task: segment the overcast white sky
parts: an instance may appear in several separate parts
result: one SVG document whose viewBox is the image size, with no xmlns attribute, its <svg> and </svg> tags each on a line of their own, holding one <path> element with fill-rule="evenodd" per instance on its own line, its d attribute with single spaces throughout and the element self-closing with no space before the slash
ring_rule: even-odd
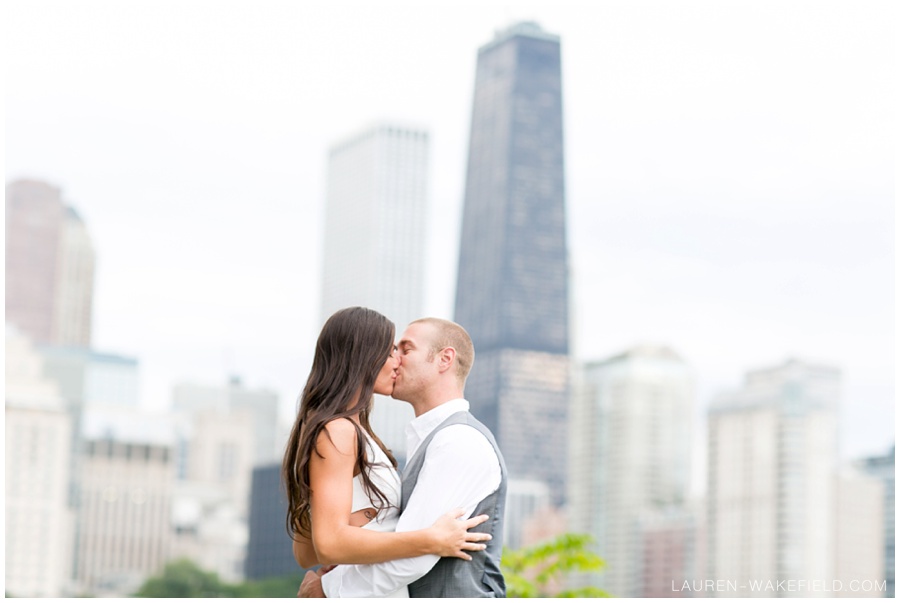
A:
<svg viewBox="0 0 900 603">
<path fill-rule="evenodd" d="M 278 390 L 288 411 L 306 377 L 317 332 L 326 152 L 331 144 L 376 120 L 394 119 L 428 128 L 432 135 L 426 313 L 451 317 L 476 51 L 500 26 L 530 18 L 562 38 L 569 225 L 576 357 L 599 360 L 640 342 L 663 342 L 680 352 L 698 374 L 698 416 L 714 392 L 739 386 L 745 370 L 778 364 L 791 356 L 834 364 L 844 371 L 842 455 L 882 452 L 894 439 L 894 140 L 897 98 L 896 9 L 891 1 L 776 1 L 420 2 L 182 1 L 122 2 L 16 0 L 5 2 L 6 104 L 6 178 L 33 177 L 55 183 L 84 218 L 96 244 L 95 347 L 140 358 L 144 406 L 164 409 L 174 381 L 220 383 L 233 371 L 251 385 Z"/>
</svg>

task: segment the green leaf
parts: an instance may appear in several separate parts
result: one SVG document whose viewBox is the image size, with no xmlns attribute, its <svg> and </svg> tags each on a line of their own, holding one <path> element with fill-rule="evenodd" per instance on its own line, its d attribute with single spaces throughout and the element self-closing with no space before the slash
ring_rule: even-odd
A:
<svg viewBox="0 0 900 603">
<path fill-rule="evenodd" d="M 501 569 L 507 584 L 507 598 L 520 597 L 524 598 L 553 596 L 560 597 L 606 597 L 610 595 L 595 587 L 561 590 L 556 596 L 548 593 L 548 585 L 563 584 L 566 578 L 574 572 L 585 573 L 598 573 L 605 565 L 601 558 L 588 549 L 593 540 L 589 535 L 583 534 L 565 533 L 554 538 L 522 549 L 512 550 L 504 547 L 501 563 Z"/>
</svg>

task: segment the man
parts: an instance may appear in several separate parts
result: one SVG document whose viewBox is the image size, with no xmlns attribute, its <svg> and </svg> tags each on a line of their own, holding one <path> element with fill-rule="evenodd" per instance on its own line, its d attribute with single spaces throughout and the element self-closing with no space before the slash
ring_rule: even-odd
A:
<svg viewBox="0 0 900 603">
<path fill-rule="evenodd" d="M 407 428 L 409 460 L 402 476 L 401 514 L 396 531 L 408 531 L 429 527 L 442 514 L 456 507 L 464 508 L 466 517 L 487 513 L 489 520 L 473 529 L 492 534 L 486 550 L 472 553 L 472 560 L 429 555 L 369 565 L 340 565 L 323 575 L 307 572 L 298 595 L 306 597 L 380 597 L 408 584 L 410 597 L 505 597 L 505 584 L 500 569 L 506 485 L 505 464 L 492 434 L 468 412 L 469 404 L 463 397 L 465 381 L 474 360 L 474 350 L 470 337 L 462 327 L 450 321 L 425 317 L 410 324 L 399 340 L 400 363 L 392 397 L 411 403 L 416 417 Z"/>
</svg>

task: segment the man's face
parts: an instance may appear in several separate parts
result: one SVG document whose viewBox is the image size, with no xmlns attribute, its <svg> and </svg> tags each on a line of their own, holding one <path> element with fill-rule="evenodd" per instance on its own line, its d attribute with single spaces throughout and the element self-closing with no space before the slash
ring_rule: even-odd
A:
<svg viewBox="0 0 900 603">
<path fill-rule="evenodd" d="M 398 345 L 400 364 L 392 395 L 396 399 L 411 402 L 415 401 L 428 386 L 438 378 L 438 359 L 436 355 L 429 360 L 434 327 L 426 323 L 415 323 L 407 327 L 401 337 Z"/>
</svg>

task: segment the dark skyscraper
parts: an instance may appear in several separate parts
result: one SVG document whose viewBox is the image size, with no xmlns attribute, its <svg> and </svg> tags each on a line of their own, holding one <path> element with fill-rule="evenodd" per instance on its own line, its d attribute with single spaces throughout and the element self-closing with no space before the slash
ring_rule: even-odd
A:
<svg viewBox="0 0 900 603">
<path fill-rule="evenodd" d="M 568 280 L 565 211 L 560 44 L 558 36 L 546 33 L 535 23 L 519 23 L 500 33 L 479 50 L 473 106 L 455 311 L 455 320 L 469 331 L 476 348 L 476 361 L 465 391 L 475 414 L 493 430 L 504 453 L 511 479 L 538 480 L 550 485 L 549 493 L 557 504 L 564 498 L 568 385 Z"/>
<path fill-rule="evenodd" d="M 249 533 L 245 563 L 245 575 L 248 580 L 257 580 L 294 574 L 298 575 L 298 586 L 304 572 L 294 559 L 290 540 L 286 530 L 287 500 L 281 481 L 281 463 L 256 466 L 252 472 L 248 525 Z"/>
</svg>

